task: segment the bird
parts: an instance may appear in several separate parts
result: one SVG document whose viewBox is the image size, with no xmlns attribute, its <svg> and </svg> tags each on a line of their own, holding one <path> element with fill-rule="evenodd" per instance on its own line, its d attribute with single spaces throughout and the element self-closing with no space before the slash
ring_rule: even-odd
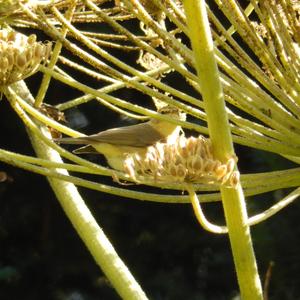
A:
<svg viewBox="0 0 300 300">
<path fill-rule="evenodd" d="M 124 163 L 129 154 L 137 154 L 141 156 L 147 152 L 147 148 L 158 142 L 165 142 L 172 143 L 179 135 L 181 130 L 181 126 L 175 124 L 164 120 L 153 119 L 150 119 L 150 121 L 134 125 L 127 126 L 109 129 L 92 135 L 74 138 L 71 137 L 55 139 L 56 142 L 63 144 L 83 144 L 84 146 L 74 150 L 73 153 L 77 154 L 90 153 L 99 153 L 105 156 L 106 159 L 109 166 L 114 169 L 120 171 L 124 171 Z M 158 109 L 158 113 L 183 121 L 186 119 L 186 114 L 177 108 L 176 107 L 168 105 Z"/>
</svg>

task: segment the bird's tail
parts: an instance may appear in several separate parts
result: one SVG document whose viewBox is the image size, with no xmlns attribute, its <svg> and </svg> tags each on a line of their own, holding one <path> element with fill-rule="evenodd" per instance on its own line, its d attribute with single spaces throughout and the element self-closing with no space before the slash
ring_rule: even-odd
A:
<svg viewBox="0 0 300 300">
<path fill-rule="evenodd" d="M 67 137 L 69 138 L 60 138 L 54 139 L 55 142 L 63 144 L 90 144 L 90 140 L 89 142 L 85 137 L 81 137 L 75 138 Z"/>
</svg>

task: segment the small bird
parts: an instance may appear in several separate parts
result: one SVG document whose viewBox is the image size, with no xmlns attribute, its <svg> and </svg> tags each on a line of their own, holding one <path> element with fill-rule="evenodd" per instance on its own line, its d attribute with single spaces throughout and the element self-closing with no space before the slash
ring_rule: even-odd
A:
<svg viewBox="0 0 300 300">
<path fill-rule="evenodd" d="M 110 167 L 116 170 L 124 171 L 124 163 L 129 153 L 142 155 L 146 153 L 148 147 L 153 145 L 157 142 L 171 142 L 177 138 L 182 127 L 164 120 L 152 119 L 150 121 L 143 123 L 129 126 L 121 127 L 105 130 L 93 135 L 75 138 L 63 138 L 55 139 L 56 142 L 66 144 L 82 144 L 87 145 L 72 151 L 77 154 L 84 153 L 100 153 L 104 155 Z M 177 120 L 185 120 L 187 115 L 175 107 L 165 106 L 158 110 L 159 113 L 169 116 Z"/>
</svg>

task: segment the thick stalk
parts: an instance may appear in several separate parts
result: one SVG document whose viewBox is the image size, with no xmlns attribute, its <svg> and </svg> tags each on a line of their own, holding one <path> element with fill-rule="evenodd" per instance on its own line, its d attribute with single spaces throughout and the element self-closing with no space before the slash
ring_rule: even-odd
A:
<svg viewBox="0 0 300 300">
<path fill-rule="evenodd" d="M 216 158 L 222 161 L 226 161 L 230 157 L 234 156 L 234 152 L 228 119 L 225 108 L 225 104 L 214 52 L 208 20 L 204 0 L 185 0 L 184 4 L 191 42 L 195 57 L 197 70 L 206 112 L 210 137 Z M 235 187 L 221 187 L 222 200 L 232 251 L 241 294 L 242 300 L 259 300 L 263 299 L 262 290 L 257 268 L 254 252 L 252 244 L 245 202 L 243 192 L 240 183 Z"/>
<path fill-rule="evenodd" d="M 76 187 L 73 183 L 68 182 L 48 176 L 48 180 L 58 200 L 72 224 L 92 255 L 96 262 L 101 268 L 103 272 L 116 290 L 122 299 L 135 300 L 146 300 L 148 299 L 143 291 L 126 266 L 118 255 L 103 231 L 100 227 L 83 200 Z M 32 131 L 28 130 L 29 135 L 33 146 L 36 153 L 39 158 L 46 159 L 52 162 L 63 163 L 62 159 L 57 152 L 48 146 Z M 22 93 L 26 95 L 25 91 L 26 87 L 20 82 L 14 86 L 18 88 L 18 93 Z M 43 133 L 51 138 L 48 128 L 40 125 L 40 129 Z M 60 169 L 56 169 L 57 172 L 64 175 L 68 174 L 66 170 Z M 11 96 L 7 91 L 6 95 L 9 99 Z"/>
<path fill-rule="evenodd" d="M 88 208 L 85 204 L 74 184 L 48 177 L 48 180 L 56 196 L 68 217 L 79 235 L 91 253 L 95 260 L 116 290 L 122 298 L 130 300 L 134 299 L 138 300 L 147 298 L 139 285 L 135 280 L 126 266 L 117 254 L 115 250 L 103 231 L 99 226 Z M 62 162 L 56 152 L 41 142 L 35 135 L 31 135 L 31 140 L 38 157 L 46 158 L 55 161 Z"/>
</svg>

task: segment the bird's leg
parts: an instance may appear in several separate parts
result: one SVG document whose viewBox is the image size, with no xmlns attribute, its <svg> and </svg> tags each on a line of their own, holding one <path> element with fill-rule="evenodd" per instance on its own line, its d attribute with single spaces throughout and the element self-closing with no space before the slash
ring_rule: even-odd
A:
<svg viewBox="0 0 300 300">
<path fill-rule="evenodd" d="M 120 181 L 119 177 L 118 176 L 114 171 L 112 174 L 112 177 L 113 181 L 121 185 L 126 185 L 126 186 L 130 185 L 134 185 L 134 183 L 124 182 Z"/>
</svg>

